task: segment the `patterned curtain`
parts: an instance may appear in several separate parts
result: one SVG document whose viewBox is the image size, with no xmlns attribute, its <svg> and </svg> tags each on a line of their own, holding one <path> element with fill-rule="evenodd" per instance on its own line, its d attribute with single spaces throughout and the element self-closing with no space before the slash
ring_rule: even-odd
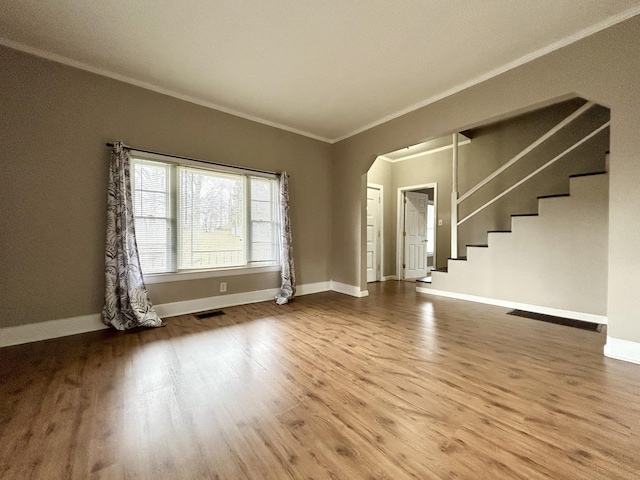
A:
<svg viewBox="0 0 640 480">
<path fill-rule="evenodd" d="M 281 244 L 280 248 L 281 276 L 282 284 L 280 293 L 276 297 L 276 303 L 280 305 L 285 304 L 294 298 L 296 287 L 291 228 L 289 210 L 288 178 L 288 174 L 283 171 L 280 176 L 279 183 L 279 200 L 280 218 L 280 232 Z"/>
<path fill-rule="evenodd" d="M 107 223 L 105 265 L 105 276 L 106 282 L 105 303 L 102 313 L 102 322 L 119 330 L 123 330 L 139 327 L 159 327 L 165 325 L 156 313 L 149 299 L 141 271 L 135 234 L 130 177 L 130 153 L 121 142 L 115 142 L 111 155 L 107 208 Z"/>
</svg>

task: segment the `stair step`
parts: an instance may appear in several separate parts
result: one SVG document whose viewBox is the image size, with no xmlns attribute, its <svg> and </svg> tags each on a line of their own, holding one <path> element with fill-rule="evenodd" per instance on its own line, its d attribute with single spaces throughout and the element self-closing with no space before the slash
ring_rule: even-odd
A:
<svg viewBox="0 0 640 480">
<path fill-rule="evenodd" d="M 553 195 L 548 195 L 538 196 L 537 199 L 540 200 L 540 199 L 555 198 L 568 197 L 571 195 L 569 194 L 551 194 Z"/>
<path fill-rule="evenodd" d="M 590 176 L 597 175 L 603 175 L 608 173 L 605 171 L 601 171 L 599 172 L 594 172 L 590 173 L 578 174 L 570 175 L 569 178 L 574 178 Z"/>
<path fill-rule="evenodd" d="M 492 230 L 487 232 L 488 234 L 491 233 L 512 233 L 512 231 L 510 230 Z"/>
<path fill-rule="evenodd" d="M 465 256 L 460 256 L 462 257 L 452 258 L 448 258 L 448 260 L 457 261 L 467 261 L 467 257 Z"/>
<path fill-rule="evenodd" d="M 511 217 L 531 217 L 538 216 L 538 213 L 528 213 L 524 214 L 512 214 Z"/>
<path fill-rule="evenodd" d="M 471 247 L 482 248 L 488 248 L 488 244 L 469 244 L 468 243 L 467 248 Z"/>
<path fill-rule="evenodd" d="M 444 268 L 439 268 L 432 270 L 432 272 L 447 273 L 448 273 L 448 268 L 446 267 L 442 267 Z"/>
</svg>

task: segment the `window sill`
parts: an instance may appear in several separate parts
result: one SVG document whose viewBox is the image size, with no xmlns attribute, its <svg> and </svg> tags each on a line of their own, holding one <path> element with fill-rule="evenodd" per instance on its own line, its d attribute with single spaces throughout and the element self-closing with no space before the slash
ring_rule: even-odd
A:
<svg viewBox="0 0 640 480">
<path fill-rule="evenodd" d="M 239 275 L 267 273 L 280 271 L 280 265 L 268 265 L 270 266 L 250 267 L 238 267 L 214 270 L 173 273 L 155 274 L 150 274 L 144 275 L 144 280 L 146 284 L 153 284 L 192 280 L 234 276 Z"/>
</svg>

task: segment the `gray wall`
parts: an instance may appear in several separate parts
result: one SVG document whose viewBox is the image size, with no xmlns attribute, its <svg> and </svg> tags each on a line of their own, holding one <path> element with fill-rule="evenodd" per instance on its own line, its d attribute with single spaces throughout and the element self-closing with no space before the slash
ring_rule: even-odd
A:
<svg viewBox="0 0 640 480">
<path fill-rule="evenodd" d="M 398 148 L 483 125 L 577 96 L 592 100 L 611 109 L 611 135 L 608 262 L 608 337 L 640 343 L 640 311 L 636 305 L 637 287 L 640 283 L 640 258 L 636 252 L 640 231 L 640 190 L 636 187 L 640 181 L 640 139 L 637 134 L 637 123 L 640 116 L 640 90 L 636 87 L 640 76 L 640 63 L 628 59 L 635 59 L 640 48 L 640 18 L 635 17 L 434 103 L 344 140 L 335 145 L 333 160 L 333 201 L 342 208 L 333 211 L 332 220 L 333 227 L 331 272 L 333 280 L 366 289 L 363 260 L 365 248 L 363 231 L 365 222 L 363 204 L 366 182 L 366 173 L 377 156 Z"/>
<path fill-rule="evenodd" d="M 438 184 L 437 216 L 444 224 L 436 229 L 436 267 L 445 266 L 450 253 L 451 154 L 451 150 L 434 153 L 413 159 L 392 163 L 379 159 L 374 162 L 368 173 L 368 182 L 374 178 L 379 179 L 381 171 L 385 173 L 389 187 L 385 192 L 384 222 L 385 262 L 384 269 L 387 276 L 396 275 L 397 228 L 398 214 L 398 188 L 434 183 Z M 464 154 L 467 145 L 462 145 L 459 152 L 461 158 Z"/>
<path fill-rule="evenodd" d="M 511 226 L 511 215 L 519 213 L 536 213 L 538 207 L 537 196 L 568 193 L 569 175 L 592 172 L 603 171 L 605 154 L 609 147 L 609 136 L 607 130 L 575 150 L 528 182 L 502 198 L 458 228 L 458 256 L 465 256 L 468 244 L 483 244 L 487 242 L 487 232 L 491 230 L 509 230 Z M 583 99 L 574 99 L 465 132 L 472 139 L 471 143 L 459 146 L 459 192 L 463 194 L 488 175 L 503 165 L 562 120 L 586 103 Z M 438 183 L 438 216 L 443 225 L 437 228 L 437 267 L 445 267 L 451 254 L 451 218 L 452 150 L 444 150 L 408 160 L 392 163 L 377 158 L 368 172 L 368 181 L 388 177 L 391 190 L 385 193 L 385 248 L 396 251 L 397 196 L 398 188 L 429 183 Z M 460 206 L 459 214 L 462 218 L 557 155 L 574 142 L 609 120 L 609 110 L 601 105 L 592 108 L 509 169 L 500 177 L 473 195 Z M 396 256 L 385 262 L 385 275 L 394 275 L 396 271 Z"/>
<path fill-rule="evenodd" d="M 512 214 L 537 213 L 537 196 L 568 193 L 569 175 L 603 171 L 605 154 L 609 147 L 609 133 L 604 131 L 578 148 L 526 183 L 505 196 L 458 228 L 458 254 L 465 257 L 467 244 L 486 244 L 488 230 L 510 230 Z M 498 168 L 503 165 L 562 120 L 586 103 L 583 99 L 574 99 L 465 132 L 473 141 L 459 147 L 459 192 L 463 194 Z M 437 228 L 437 267 L 445 267 L 450 256 L 450 227 L 452 168 L 452 150 L 445 150 L 409 160 L 392 163 L 377 158 L 368 172 L 368 181 L 377 183 L 388 182 L 390 190 L 385 191 L 385 250 L 396 250 L 397 220 L 397 188 L 428 183 L 438 183 L 438 217 L 444 224 Z M 461 219 L 551 159 L 609 119 L 609 110 L 601 106 L 595 106 L 526 156 L 519 162 L 461 204 L 458 215 Z M 396 255 L 385 260 L 385 275 L 396 275 Z"/>
<path fill-rule="evenodd" d="M 609 149 L 609 131 L 605 130 L 568 154 L 548 168 L 463 224 L 459 228 L 459 255 L 466 255 L 466 244 L 486 244 L 488 230 L 510 230 L 512 214 L 537 213 L 539 196 L 569 193 L 569 175 L 601 171 L 605 169 L 605 154 Z M 467 191 L 495 170 L 506 163 L 537 139 L 584 104 L 584 100 L 574 99 L 502 122 L 465 132 L 472 140 L 465 156 L 460 158 L 459 169 L 459 190 L 461 194 Z M 543 165 L 595 129 L 610 119 L 609 110 L 601 106 L 595 106 L 531 152 L 515 165 L 460 204 L 459 213 L 460 219 L 472 212 Z"/>
<path fill-rule="evenodd" d="M 107 183 L 109 153 L 105 141 L 120 140 L 132 146 L 235 165 L 290 173 L 291 214 L 295 245 L 295 258 L 299 285 L 328 281 L 331 231 L 331 145 L 270 127 L 6 48 L 0 46 L 0 204 L 2 208 L 0 223 L 0 327 L 12 326 L 97 313 L 102 309 L 104 290 L 104 253 Z M 278 287 L 279 274 L 271 273 L 149 285 L 151 300 L 158 304 L 219 295 L 219 281 L 228 282 L 228 294 Z"/>
</svg>

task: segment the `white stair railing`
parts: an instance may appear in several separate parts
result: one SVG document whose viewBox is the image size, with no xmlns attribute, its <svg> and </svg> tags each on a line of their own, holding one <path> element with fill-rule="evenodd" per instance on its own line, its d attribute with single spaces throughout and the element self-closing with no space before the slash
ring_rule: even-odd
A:
<svg viewBox="0 0 640 480">
<path fill-rule="evenodd" d="M 453 180 L 451 204 L 451 257 L 456 259 L 458 255 L 457 236 L 457 228 L 462 224 L 495 202 L 535 176 L 602 131 L 610 126 L 610 122 L 606 122 L 536 170 L 511 186 L 460 220 L 458 220 L 458 205 L 509 168 L 515 164 L 545 141 L 557 133 L 563 128 L 594 106 L 595 102 L 588 102 L 560 122 L 503 165 L 458 198 L 458 167 L 457 134 L 453 134 Z"/>
<path fill-rule="evenodd" d="M 530 174 L 487 202 L 483 205 L 465 217 L 461 220 L 457 222 L 457 227 L 458 226 L 465 222 L 513 190 L 538 174 L 579 146 L 610 126 L 610 122 L 607 122 L 586 136 L 540 167 Z"/>
<path fill-rule="evenodd" d="M 457 203 L 459 204 L 474 193 L 517 162 L 563 128 L 595 105 L 595 102 L 588 102 L 559 123 L 535 141 L 519 153 L 508 162 L 499 168 L 480 182 L 459 198 Z"/>
</svg>

